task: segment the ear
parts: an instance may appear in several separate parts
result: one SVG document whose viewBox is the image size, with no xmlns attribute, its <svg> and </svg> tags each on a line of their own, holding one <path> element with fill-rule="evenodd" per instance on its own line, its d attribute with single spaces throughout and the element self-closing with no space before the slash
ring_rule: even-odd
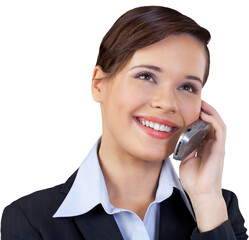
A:
<svg viewBox="0 0 249 240">
<path fill-rule="evenodd" d="M 106 74 L 105 74 L 100 66 L 96 66 L 94 69 L 93 73 L 91 89 L 92 91 L 92 96 L 95 101 L 101 103 L 103 99 L 104 95 L 105 81 L 106 80 L 102 78 L 104 78 Z"/>
</svg>

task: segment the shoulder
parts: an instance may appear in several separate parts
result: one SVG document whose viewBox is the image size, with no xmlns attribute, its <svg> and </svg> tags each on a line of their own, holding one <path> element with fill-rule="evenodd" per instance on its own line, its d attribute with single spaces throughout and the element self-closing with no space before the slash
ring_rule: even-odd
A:
<svg viewBox="0 0 249 240">
<path fill-rule="evenodd" d="M 46 208 L 46 211 L 53 211 L 54 208 L 59 204 L 60 200 L 63 200 L 63 194 L 60 193 L 63 186 L 63 184 L 61 184 L 54 187 L 42 190 L 37 191 L 31 194 L 25 196 L 11 203 L 7 208 L 20 208 L 28 214 L 32 212 L 33 213 L 37 211 L 44 211 Z"/>
<path fill-rule="evenodd" d="M 63 235 L 67 234 L 71 225 L 67 223 L 71 220 L 63 219 L 54 219 L 53 216 L 59 206 L 66 196 L 74 181 L 76 175 L 76 171 L 65 183 L 46 189 L 38 191 L 23 197 L 13 202 L 8 206 L 4 210 L 2 215 L 1 228 L 2 239 L 17 239 L 18 235 L 18 239 L 33 240 L 44 239 L 40 236 L 45 236 L 51 239 L 64 239 Z M 58 237 L 60 233 L 62 237 Z"/>
<path fill-rule="evenodd" d="M 28 218 L 32 218 L 33 222 L 37 218 L 41 218 L 41 216 L 48 216 L 48 215 L 52 217 L 70 189 L 74 181 L 77 171 L 64 183 L 50 188 L 40 190 L 25 196 L 13 202 L 8 206 L 4 209 L 3 216 L 3 221 L 6 216 L 16 215 L 14 216 L 20 215 L 24 215 Z"/>
</svg>

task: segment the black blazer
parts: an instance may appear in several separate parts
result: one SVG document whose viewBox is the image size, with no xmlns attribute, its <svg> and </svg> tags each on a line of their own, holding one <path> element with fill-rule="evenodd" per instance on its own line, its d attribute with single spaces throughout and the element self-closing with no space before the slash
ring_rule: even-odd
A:
<svg viewBox="0 0 249 240">
<path fill-rule="evenodd" d="M 59 185 L 52 188 L 36 192 L 30 195 L 24 197 L 14 202 L 10 205 L 6 207 L 3 213 L 1 226 L 2 240 L 84 240 L 123 240 L 122 236 L 113 216 L 106 214 L 100 204 L 85 214 L 76 217 L 56 218 L 52 217 L 66 196 L 70 189 L 76 176 L 76 171 L 67 181 L 65 184 Z M 205 233 L 197 233 L 196 223 L 184 203 L 178 190 L 174 188 L 174 191 L 170 198 L 164 201 L 160 205 L 160 213 L 159 240 L 183 240 L 187 239 L 198 240 L 218 240 L 247 239 L 246 230 L 244 226 L 244 220 L 239 210 L 238 206 L 237 197 L 231 191 L 223 190 L 223 195 L 228 208 L 229 220 L 220 226 L 213 230 Z"/>
</svg>

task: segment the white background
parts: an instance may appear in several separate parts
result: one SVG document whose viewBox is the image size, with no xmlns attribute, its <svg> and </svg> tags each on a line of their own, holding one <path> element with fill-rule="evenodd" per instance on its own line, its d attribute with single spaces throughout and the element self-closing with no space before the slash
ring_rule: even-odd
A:
<svg viewBox="0 0 249 240">
<path fill-rule="evenodd" d="M 249 200 L 248 187 L 249 180 L 248 131 L 249 76 L 248 72 L 249 40 L 248 28 L 249 20 L 247 0 L 231 1 L 168 0 L 99 1 L 93 0 L 89 1 L 37 0 L 0 0 L 0 181 L 1 187 L 0 214 L 4 207 L 16 199 L 39 189 L 47 188 L 64 182 L 79 166 L 86 155 L 101 133 L 101 118 L 99 105 L 92 100 L 90 87 L 92 74 L 96 61 L 99 45 L 104 35 L 119 16 L 129 9 L 143 5 L 162 5 L 174 8 L 191 17 L 201 25 L 209 29 L 212 35 L 212 39 L 209 45 L 211 56 L 211 70 L 209 80 L 203 90 L 203 98 L 217 109 L 223 118 L 227 126 L 227 134 L 226 155 L 223 182 L 223 187 L 234 191 L 238 196 L 241 210 L 248 226 L 249 217 L 248 204 Z M 178 163 L 174 163 L 177 169 Z"/>
</svg>

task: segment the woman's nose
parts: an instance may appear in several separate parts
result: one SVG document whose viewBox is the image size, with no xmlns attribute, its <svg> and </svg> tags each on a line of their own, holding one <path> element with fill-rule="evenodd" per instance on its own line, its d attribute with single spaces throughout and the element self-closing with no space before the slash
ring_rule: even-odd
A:
<svg viewBox="0 0 249 240">
<path fill-rule="evenodd" d="M 177 112 L 178 109 L 177 98 L 173 89 L 169 88 L 165 89 L 166 88 L 161 88 L 156 91 L 153 96 L 150 103 L 151 107 L 161 110 L 162 112 L 169 113 L 173 113 Z"/>
</svg>

